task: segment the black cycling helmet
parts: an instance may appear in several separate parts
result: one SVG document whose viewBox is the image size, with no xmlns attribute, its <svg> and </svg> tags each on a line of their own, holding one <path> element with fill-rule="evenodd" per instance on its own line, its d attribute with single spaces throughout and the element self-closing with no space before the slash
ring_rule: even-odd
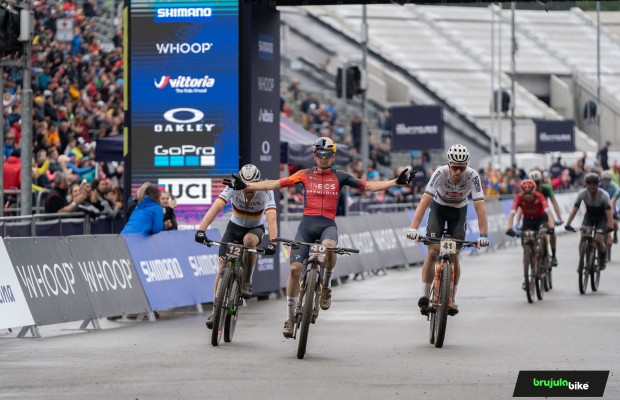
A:
<svg viewBox="0 0 620 400">
<path fill-rule="evenodd" d="M 586 184 L 596 183 L 597 185 L 600 181 L 600 178 L 598 174 L 592 172 L 585 175 L 585 180 Z"/>
</svg>

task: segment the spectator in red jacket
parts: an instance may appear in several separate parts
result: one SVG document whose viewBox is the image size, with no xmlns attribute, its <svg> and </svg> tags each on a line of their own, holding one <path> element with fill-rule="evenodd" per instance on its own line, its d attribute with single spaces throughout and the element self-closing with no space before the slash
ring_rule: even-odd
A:
<svg viewBox="0 0 620 400">
<path fill-rule="evenodd" d="M 17 189 L 21 188 L 21 153 L 20 149 L 15 149 L 11 154 L 4 164 L 4 189 L 6 190 Z"/>
</svg>

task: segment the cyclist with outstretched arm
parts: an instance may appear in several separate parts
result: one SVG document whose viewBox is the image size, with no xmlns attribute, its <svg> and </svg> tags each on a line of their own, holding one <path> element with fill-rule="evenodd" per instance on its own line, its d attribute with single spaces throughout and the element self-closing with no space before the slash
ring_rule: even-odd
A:
<svg viewBox="0 0 620 400">
<path fill-rule="evenodd" d="M 222 238 L 221 242 L 232 242 L 241 243 L 247 247 L 256 248 L 263 238 L 265 233 L 264 221 L 267 220 L 269 236 L 271 243 L 265 250 L 266 255 L 274 255 L 276 246 L 274 242 L 278 235 L 276 207 L 273 191 L 258 192 L 249 188 L 237 191 L 227 186 L 212 205 L 205 215 L 195 235 L 195 242 L 204 243 L 208 241 L 205 231 L 228 202 L 232 202 L 233 213 Z M 243 255 L 243 264 L 246 268 L 245 279 L 241 289 L 241 297 L 246 298 L 251 297 L 252 293 L 251 277 L 258 255 L 246 251 Z M 260 170 L 252 164 L 246 164 L 239 172 L 239 179 L 247 183 L 260 181 L 261 176 Z M 217 288 L 223 266 L 223 260 L 226 253 L 226 247 L 222 246 L 219 250 L 220 263 L 219 270 L 214 283 L 214 294 L 217 293 Z M 206 324 L 210 330 L 213 326 L 213 313 L 208 318 Z"/>
<path fill-rule="evenodd" d="M 470 155 L 466 147 L 460 144 L 454 144 L 447 152 L 448 164 L 438 168 L 433 174 L 427 186 L 424 194 L 415 212 L 407 235 L 409 239 L 418 241 L 420 236 L 418 230 L 426 211 L 430 206 L 430 210 L 427 226 L 427 236 L 441 239 L 444 229 L 444 224 L 448 224 L 447 234 L 456 239 L 464 240 L 467 211 L 468 195 L 472 194 L 475 209 L 478 219 L 479 232 L 478 247 L 488 246 L 488 224 L 483 192 L 479 175 L 475 170 L 468 166 Z M 422 269 L 423 296 L 417 301 L 422 315 L 428 315 L 430 303 L 429 297 L 439 251 L 438 245 L 430 245 Z M 458 308 L 454 300 L 460 275 L 460 259 L 456 257 L 454 268 L 453 306 L 448 310 L 449 316 L 458 314 Z"/>
<path fill-rule="evenodd" d="M 301 170 L 287 178 L 247 183 L 233 175 L 233 180 L 225 180 L 225 184 L 238 190 L 246 188 L 254 190 L 274 190 L 298 184 L 303 185 L 304 203 L 304 213 L 294 240 L 302 242 L 313 243 L 318 240 L 326 247 L 337 247 L 338 233 L 335 220 L 339 194 L 345 185 L 362 190 L 377 191 L 387 190 L 395 186 L 408 184 L 415 173 L 407 173 L 407 168 L 395 179 L 384 181 L 366 181 L 358 179 L 346 172 L 333 170 L 332 165 L 335 159 L 336 145 L 330 138 L 323 137 L 316 140 L 313 146 L 313 152 L 315 167 Z M 303 267 L 303 261 L 308 258 L 309 252 L 308 248 L 303 246 L 291 251 L 290 258 L 291 266 L 286 286 L 287 300 L 287 318 L 284 325 L 283 332 L 284 337 L 292 338 L 294 324 L 293 319 L 300 287 L 300 277 Z M 331 303 L 331 277 L 336 261 L 336 254 L 329 252 L 325 260 L 325 272 L 320 302 L 320 307 L 324 310 L 330 309 Z"/>
<path fill-rule="evenodd" d="M 578 194 L 573 209 L 566 222 L 565 230 L 575 232 L 575 229 L 570 225 L 583 201 L 586 207 L 586 212 L 583 219 L 582 225 L 587 226 L 594 226 L 596 230 L 606 230 L 609 232 L 613 231 L 613 221 L 610 198 L 606 191 L 599 187 L 600 177 L 595 173 L 588 173 L 585 177 L 586 188 L 581 190 Z M 606 251 L 604 238 L 607 236 L 597 232 L 595 235 L 595 241 L 600 254 L 605 254 Z M 601 257 L 601 263 L 600 270 L 606 269 L 606 257 Z M 580 265 L 577 272 L 581 272 L 582 265 Z"/>
</svg>

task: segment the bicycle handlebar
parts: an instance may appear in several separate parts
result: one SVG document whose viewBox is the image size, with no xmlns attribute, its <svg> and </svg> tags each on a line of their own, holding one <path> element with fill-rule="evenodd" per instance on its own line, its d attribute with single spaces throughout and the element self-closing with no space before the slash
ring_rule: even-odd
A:
<svg viewBox="0 0 620 400">
<path fill-rule="evenodd" d="M 230 242 L 222 242 L 215 240 L 210 239 L 206 241 L 203 244 L 210 247 L 212 245 L 222 246 L 226 246 L 229 244 L 234 244 L 239 245 L 241 244 Z M 242 246 L 244 250 L 249 252 L 264 255 L 265 253 L 265 249 L 263 248 L 255 248 L 244 246 Z"/>
<path fill-rule="evenodd" d="M 464 247 L 477 247 L 478 245 L 477 241 L 468 241 L 457 239 L 450 238 L 450 240 L 454 240 L 456 243 L 461 245 Z M 421 242 L 426 245 L 435 244 L 436 244 L 440 243 L 442 239 L 440 238 L 424 237 L 420 237 L 420 242 Z"/>
<path fill-rule="evenodd" d="M 301 246 L 310 247 L 318 243 L 310 243 L 300 242 L 295 240 L 291 240 L 283 238 L 276 238 L 276 241 L 281 242 L 293 248 L 297 248 Z M 327 251 L 336 252 L 334 253 L 341 254 L 354 253 L 358 253 L 361 251 L 357 249 L 338 247 L 326 247 Z"/>
</svg>

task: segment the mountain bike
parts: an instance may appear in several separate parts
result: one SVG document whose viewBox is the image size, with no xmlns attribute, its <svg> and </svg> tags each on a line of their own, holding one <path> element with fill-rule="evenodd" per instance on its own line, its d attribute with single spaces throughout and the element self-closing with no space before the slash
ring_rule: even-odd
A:
<svg viewBox="0 0 620 400">
<path fill-rule="evenodd" d="M 602 256 L 599 254 L 598 247 L 595 242 L 595 234 L 603 234 L 605 243 L 607 242 L 607 230 L 603 229 L 596 229 L 595 226 L 582 226 L 580 229 L 581 233 L 581 237 L 579 245 L 579 262 L 578 266 L 579 280 L 579 290 L 581 294 L 585 294 L 587 290 L 588 280 L 590 280 L 591 286 L 593 292 L 597 291 L 599 286 L 601 270 L 600 269 L 600 260 Z M 606 253 L 603 257 L 607 257 Z"/>
<path fill-rule="evenodd" d="M 299 339 L 297 351 L 297 359 L 303 359 L 306 351 L 308 336 L 310 325 L 315 323 L 320 309 L 319 305 L 322 288 L 324 264 L 324 258 L 328 252 L 334 252 L 341 255 L 348 255 L 351 253 L 359 253 L 359 250 L 339 247 L 327 247 L 319 243 L 306 243 L 288 239 L 278 238 L 276 240 L 294 249 L 304 246 L 309 248 L 309 255 L 307 259 L 303 261 L 303 269 L 300 278 L 300 290 L 296 309 L 294 315 L 294 325 L 293 338 L 297 340 L 297 334 L 299 330 Z"/>
<path fill-rule="evenodd" d="M 541 239 L 542 235 L 546 234 L 546 227 L 541 227 L 540 230 L 533 230 L 529 229 L 517 234 L 517 237 L 521 237 L 522 244 L 524 253 L 523 256 L 524 289 L 529 303 L 534 303 L 534 292 L 538 300 L 543 300 L 545 286 L 551 287 L 551 278 L 546 276 L 550 274 L 551 266 L 551 262 L 548 250 L 548 246 L 542 246 Z"/>
<path fill-rule="evenodd" d="M 419 241 L 428 246 L 434 244 L 439 244 L 439 254 L 437 263 L 435 269 L 434 281 L 431 287 L 430 296 L 431 303 L 427 320 L 430 321 L 429 341 L 437 348 L 441 348 L 443 346 L 447 323 L 448 311 L 452 305 L 454 281 L 454 268 L 455 258 L 458 254 L 459 249 L 463 247 L 477 247 L 477 242 L 473 241 L 466 241 L 452 238 L 448 235 L 444 234 L 441 239 L 429 237 L 421 237 Z"/>
<path fill-rule="evenodd" d="M 227 242 L 222 242 L 214 240 L 207 240 L 204 244 L 210 247 L 211 245 L 226 246 L 226 252 L 223 266 L 220 278 L 214 298 L 213 309 L 213 326 L 211 334 L 211 342 L 212 346 L 218 346 L 223 336 L 225 342 L 231 342 L 234 334 L 240 307 L 243 303 L 241 296 L 241 291 L 242 285 L 245 280 L 245 268 L 241 258 L 244 251 L 259 254 L 264 254 L 264 249 L 247 247 L 237 243 Z"/>
</svg>

